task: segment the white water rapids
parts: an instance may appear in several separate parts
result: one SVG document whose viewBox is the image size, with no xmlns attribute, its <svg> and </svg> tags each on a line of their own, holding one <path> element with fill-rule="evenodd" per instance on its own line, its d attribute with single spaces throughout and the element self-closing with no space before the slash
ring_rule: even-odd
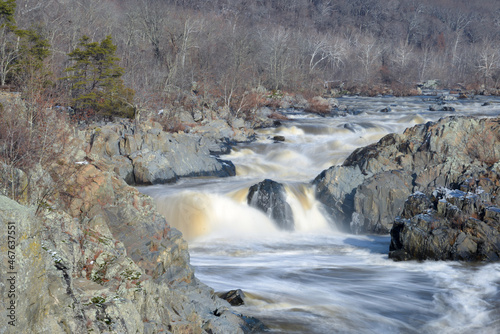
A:
<svg viewBox="0 0 500 334">
<path fill-rule="evenodd" d="M 339 101 L 359 113 L 342 117 L 323 117 L 297 112 L 290 115 L 291 119 L 278 128 L 260 130 L 256 142 L 236 146 L 231 154 L 221 157 L 234 162 L 238 176 L 224 179 L 202 178 L 181 180 L 175 184 L 143 187 L 139 190 L 154 197 L 160 210 L 171 224 L 181 230 L 189 241 L 191 260 L 199 279 L 219 292 L 241 288 L 247 296 L 246 305 L 234 308 L 238 312 L 261 319 L 272 333 L 500 333 L 500 264 L 471 264 L 455 262 L 395 262 L 387 258 L 390 236 L 359 236 L 340 233 L 323 214 L 310 183 L 323 169 L 342 162 L 355 148 L 371 144 L 390 132 L 402 133 L 405 128 L 449 115 L 495 116 L 500 114 L 500 100 L 492 98 L 450 102 L 457 112 L 430 112 L 427 107 L 435 102 L 423 101 L 424 97 L 399 98 L 389 97 L 344 97 Z M 246 204 L 247 188 L 267 178 L 286 184 L 288 202 L 292 207 L 296 228 L 294 232 L 279 231 L 268 217 Z M 276 135 L 285 135 L 286 142 L 275 144 L 271 138 Z M 388 106 L 393 110 L 389 113 L 378 112 Z M 492 101 L 491 105 L 481 106 L 486 101 Z"/>
</svg>

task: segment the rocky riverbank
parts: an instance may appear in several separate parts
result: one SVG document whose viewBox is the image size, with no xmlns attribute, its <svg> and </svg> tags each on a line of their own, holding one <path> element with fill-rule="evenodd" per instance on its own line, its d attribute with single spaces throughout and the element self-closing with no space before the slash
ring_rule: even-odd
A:
<svg viewBox="0 0 500 334">
<path fill-rule="evenodd" d="M 7 296 L 12 289 L 16 297 L 0 300 L 4 320 L 9 314 L 8 307 L 14 304 L 13 320 L 16 326 L 4 326 L 8 333 L 40 333 L 44 332 L 97 333 L 236 333 L 251 332 L 256 321 L 236 314 L 227 302 L 215 296 L 214 291 L 197 280 L 190 265 L 187 244 L 178 231 L 170 227 L 163 217 L 157 213 L 151 199 L 129 186 L 112 172 L 104 171 L 97 165 L 91 163 L 77 166 L 65 189 L 59 192 L 57 201 L 50 203 L 50 208 L 37 215 L 32 210 L 4 197 L 0 197 L 1 240 L 13 240 L 2 244 L 2 264 L 10 263 L 13 279 L 12 284 L 6 284 L 6 270 L 0 284 L 0 295 Z"/>
<path fill-rule="evenodd" d="M 326 210 L 344 230 L 354 233 L 391 233 L 393 238 L 391 246 L 391 257 L 398 259 L 451 259 L 474 260 L 498 260 L 500 253 L 500 220 L 497 213 L 500 206 L 500 163 L 500 119 L 478 119 L 470 117 L 451 117 L 407 129 L 402 135 L 392 134 L 386 136 L 377 143 L 355 150 L 341 166 L 335 166 L 322 172 L 313 182 L 316 187 L 316 196 L 324 205 Z"/>
<path fill-rule="evenodd" d="M 229 161 L 218 159 L 217 154 L 229 151 L 229 143 L 239 140 L 250 140 L 253 131 L 240 132 L 236 138 L 234 132 L 228 133 L 229 124 L 225 123 L 225 127 L 221 124 L 212 124 L 209 130 L 202 134 L 198 133 L 170 133 L 163 131 L 161 124 L 151 121 L 137 124 L 129 121 L 124 121 L 89 127 L 82 135 L 82 139 L 87 143 L 87 159 L 107 166 L 129 184 L 138 185 L 143 185 L 173 182 L 182 177 L 205 176 L 212 176 L 223 177 L 235 175 L 235 166 Z"/>
<path fill-rule="evenodd" d="M 24 171 L 0 163 L 2 191 L 17 198 L 19 203 L 0 195 L 0 226 L 2 273 L 0 283 L 0 313 L 5 321 L 1 333 L 247 333 L 263 331 L 262 322 L 236 313 L 226 301 L 217 297 L 212 289 L 198 281 L 189 262 L 188 247 L 180 232 L 173 228 L 156 210 L 153 200 L 129 185 L 171 182 L 181 177 L 235 175 L 232 162 L 220 160 L 217 155 L 228 151 L 230 143 L 252 139 L 253 130 L 232 127 L 225 121 L 206 122 L 189 133 L 167 133 L 159 123 L 151 121 L 139 123 L 123 120 L 112 123 L 91 125 L 82 131 L 64 128 L 73 132 L 72 145 L 50 165 L 50 171 L 39 170 L 42 176 L 35 178 L 37 170 Z"/>
</svg>

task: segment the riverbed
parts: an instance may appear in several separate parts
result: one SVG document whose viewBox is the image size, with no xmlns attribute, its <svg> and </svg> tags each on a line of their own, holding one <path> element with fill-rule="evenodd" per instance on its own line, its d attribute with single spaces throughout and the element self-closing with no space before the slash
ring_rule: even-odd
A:
<svg viewBox="0 0 500 334">
<path fill-rule="evenodd" d="M 429 106 L 437 103 L 434 96 L 423 96 L 399 98 L 387 96 L 373 97 L 343 97 L 338 101 L 349 109 L 347 115 L 325 117 L 296 110 L 286 111 L 289 120 L 278 127 L 259 130 L 256 141 L 238 145 L 224 158 L 235 163 L 237 176 L 229 178 L 205 178 L 183 179 L 174 184 L 140 187 L 141 191 L 152 196 L 169 222 L 183 232 L 189 243 L 191 262 L 199 279 L 217 291 L 240 289 L 246 294 L 246 305 L 234 308 L 238 312 L 261 319 L 275 333 L 500 333 L 500 264 L 473 264 L 454 262 L 395 262 L 387 258 L 391 236 L 360 236 L 338 232 L 334 221 L 324 215 L 322 207 L 315 199 L 311 181 L 324 169 L 341 163 L 354 149 L 374 143 L 388 133 L 401 133 L 408 127 L 452 115 L 490 117 L 500 115 L 500 99 L 482 96 L 473 99 L 446 101 L 455 111 L 446 112 L 430 111 Z M 265 179 L 284 183 L 295 220 L 295 232 L 280 231 L 266 215 L 246 205 L 247 188 Z M 285 142 L 275 142 L 272 138 L 277 135 L 284 136 Z M 391 112 L 380 112 L 389 106 Z"/>
</svg>

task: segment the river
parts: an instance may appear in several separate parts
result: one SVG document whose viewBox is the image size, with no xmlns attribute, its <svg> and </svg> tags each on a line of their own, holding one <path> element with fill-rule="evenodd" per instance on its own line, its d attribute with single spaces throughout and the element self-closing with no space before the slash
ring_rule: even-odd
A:
<svg viewBox="0 0 500 334">
<path fill-rule="evenodd" d="M 234 308 L 238 312 L 261 319 L 275 333 L 500 333 L 500 264 L 473 264 L 454 262 L 394 262 L 388 258 L 390 236 L 361 236 L 342 233 L 323 214 L 310 183 L 322 170 L 342 162 L 355 149 L 375 142 L 388 133 L 402 133 L 405 128 L 450 115 L 496 116 L 500 114 L 500 98 L 487 97 L 447 102 L 456 112 L 437 112 L 428 110 L 432 96 L 402 97 L 341 97 L 338 102 L 357 112 L 340 117 L 326 117 L 294 111 L 288 113 L 290 119 L 277 128 L 259 130 L 256 142 L 237 145 L 224 159 L 231 160 L 236 166 L 237 176 L 223 179 L 209 178 L 184 179 L 174 184 L 140 187 L 141 191 L 154 197 L 160 210 L 171 224 L 182 230 L 189 243 L 191 262 L 199 279 L 217 291 L 242 289 L 246 296 L 246 305 Z M 267 178 L 286 184 L 287 199 L 292 208 L 296 224 L 295 232 L 279 231 L 268 217 L 246 204 L 246 195 L 250 186 Z M 274 142 L 271 138 L 276 135 L 285 136 L 285 142 Z M 392 112 L 379 112 L 389 106 Z"/>
</svg>

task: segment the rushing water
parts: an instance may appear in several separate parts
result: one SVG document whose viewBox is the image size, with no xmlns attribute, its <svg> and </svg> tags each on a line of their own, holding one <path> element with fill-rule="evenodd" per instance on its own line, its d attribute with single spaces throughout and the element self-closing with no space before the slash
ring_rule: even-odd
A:
<svg viewBox="0 0 500 334">
<path fill-rule="evenodd" d="M 156 199 L 159 208 L 171 224 L 179 228 L 189 240 L 191 260 L 199 279 L 218 291 L 242 289 L 246 295 L 246 305 L 235 308 L 238 312 L 259 318 L 275 333 L 500 333 L 500 264 L 472 264 L 452 262 L 394 262 L 387 257 L 390 236 L 358 236 L 337 232 L 334 223 L 324 217 L 320 206 L 314 197 L 310 181 L 324 169 L 342 162 L 355 148 L 375 142 L 389 132 L 402 133 L 405 128 L 449 115 L 495 116 L 500 114 L 500 100 L 491 98 L 448 102 L 457 112 L 430 112 L 428 107 L 432 102 L 423 97 L 402 98 L 384 97 L 367 98 L 346 96 L 339 101 L 358 113 L 342 117 L 325 117 L 297 112 L 290 112 L 290 120 L 278 128 L 260 130 L 256 142 L 238 145 L 225 159 L 233 161 L 237 169 L 237 177 L 221 179 L 205 178 L 182 180 L 175 184 L 140 188 Z M 296 223 L 296 232 L 280 232 L 268 217 L 245 204 L 248 187 L 266 178 L 284 183 Z M 287 140 L 283 143 L 274 143 L 271 137 L 282 134 Z M 389 113 L 379 112 L 388 105 L 393 110 Z M 494 103 L 483 106 L 487 100 Z"/>
</svg>

